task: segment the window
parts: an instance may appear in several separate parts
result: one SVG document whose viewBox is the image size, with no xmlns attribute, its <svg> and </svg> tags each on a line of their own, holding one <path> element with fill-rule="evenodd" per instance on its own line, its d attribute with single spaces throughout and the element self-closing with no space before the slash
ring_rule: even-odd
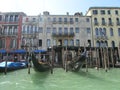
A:
<svg viewBox="0 0 120 90">
<path fill-rule="evenodd" d="M 80 46 L 80 42 L 79 39 L 76 39 L 76 46 Z"/>
<path fill-rule="evenodd" d="M 50 47 L 51 45 L 51 43 L 50 39 L 47 39 L 47 47 Z"/>
<path fill-rule="evenodd" d="M 39 46 L 42 47 L 42 39 L 39 39 Z"/>
<path fill-rule="evenodd" d="M 120 28 L 118 28 L 118 36 L 120 36 Z"/>
<path fill-rule="evenodd" d="M 90 22 L 90 19 L 88 18 L 86 18 L 86 22 Z"/>
<path fill-rule="evenodd" d="M 17 44 L 17 43 L 16 39 L 12 39 L 10 44 L 10 48 L 16 48 Z"/>
<path fill-rule="evenodd" d="M 111 47 L 115 48 L 113 47 L 115 47 L 115 42 L 113 40 L 111 43 Z"/>
<path fill-rule="evenodd" d="M 68 28 L 64 28 L 64 34 L 67 35 L 68 35 Z"/>
<path fill-rule="evenodd" d="M 74 32 L 72 26 L 70 29 L 70 34 L 73 34 Z"/>
<path fill-rule="evenodd" d="M 22 33 L 25 33 L 25 26 L 23 26 Z"/>
<path fill-rule="evenodd" d="M 116 21 L 117 25 L 120 25 L 120 23 L 119 18 L 116 18 Z"/>
<path fill-rule="evenodd" d="M 115 14 L 118 15 L 118 10 L 115 10 Z"/>
<path fill-rule="evenodd" d="M 86 30 L 88 35 L 89 34 L 91 33 L 90 28 L 87 28 Z"/>
<path fill-rule="evenodd" d="M 18 21 L 18 15 L 15 15 L 15 21 Z"/>
<path fill-rule="evenodd" d="M 53 21 L 54 22 L 56 22 L 56 18 L 54 16 Z"/>
<path fill-rule="evenodd" d="M 113 30 L 114 29 L 110 28 L 110 36 L 113 36 Z"/>
<path fill-rule="evenodd" d="M 109 16 L 111 13 L 109 9 L 108 12 Z"/>
<path fill-rule="evenodd" d="M 62 18 L 59 18 L 59 22 L 61 23 L 62 22 Z"/>
<path fill-rule="evenodd" d="M 105 14 L 105 10 L 101 10 L 101 13 L 102 15 Z"/>
<path fill-rule="evenodd" d="M 2 21 L 2 15 L 0 15 L 0 21 Z"/>
<path fill-rule="evenodd" d="M 13 16 L 11 14 L 10 19 L 10 21 L 13 21 Z"/>
<path fill-rule="evenodd" d="M 33 22 L 37 21 L 36 20 L 36 18 L 33 18 Z"/>
<path fill-rule="evenodd" d="M 38 33 L 39 31 L 39 33 L 43 33 L 43 27 L 39 27 Z"/>
<path fill-rule="evenodd" d="M 49 23 L 51 20 L 51 18 L 49 17 L 47 19 Z"/>
<path fill-rule="evenodd" d="M 67 18 L 64 18 L 64 23 L 67 23 Z"/>
<path fill-rule="evenodd" d="M 52 34 L 56 34 L 57 32 L 56 28 L 54 26 L 52 33 Z"/>
<path fill-rule="evenodd" d="M 76 33 L 79 33 L 79 27 L 76 27 L 75 30 Z"/>
<path fill-rule="evenodd" d="M 95 35 L 98 36 L 99 35 L 98 28 L 95 28 Z"/>
<path fill-rule="evenodd" d="M 103 35 L 102 30 L 102 28 L 99 28 L 100 37 L 101 36 Z"/>
<path fill-rule="evenodd" d="M 58 30 L 60 36 L 61 34 L 62 36 L 62 29 L 63 28 L 59 27 L 59 32 Z"/>
<path fill-rule="evenodd" d="M 96 41 L 96 47 L 100 47 L 100 42 L 98 41 Z"/>
<path fill-rule="evenodd" d="M 53 45 L 57 45 L 56 40 L 55 38 L 53 41 Z"/>
<path fill-rule="evenodd" d="M 50 27 L 47 27 L 47 32 L 45 33 L 51 33 Z"/>
<path fill-rule="evenodd" d="M 5 16 L 5 21 L 8 21 L 8 15 Z"/>
<path fill-rule="evenodd" d="M 74 40 L 72 38 L 70 41 L 70 46 L 74 46 Z"/>
<path fill-rule="evenodd" d="M 0 39 L 0 48 L 5 48 L 5 39 Z"/>
<path fill-rule="evenodd" d="M 65 39 L 64 42 L 64 46 L 68 46 L 68 39 Z"/>
<path fill-rule="evenodd" d="M 93 14 L 95 15 L 99 13 L 98 12 L 97 10 L 93 10 Z"/>
<path fill-rule="evenodd" d="M 70 18 L 70 22 L 72 25 L 73 21 L 73 18 Z"/>
<path fill-rule="evenodd" d="M 75 18 L 75 22 L 78 22 L 78 18 Z"/>
<path fill-rule="evenodd" d="M 103 28 L 102 34 L 104 35 L 102 36 L 106 36 L 106 28 Z"/>
<path fill-rule="evenodd" d="M 106 23 L 105 24 L 105 20 L 106 19 L 102 18 L 102 25 L 105 25 Z"/>
<path fill-rule="evenodd" d="M 98 25 L 98 23 L 97 18 L 94 18 L 94 24 L 97 25 Z"/>
<path fill-rule="evenodd" d="M 109 25 L 112 25 L 112 21 L 111 18 L 108 18 L 108 21 Z"/>
</svg>

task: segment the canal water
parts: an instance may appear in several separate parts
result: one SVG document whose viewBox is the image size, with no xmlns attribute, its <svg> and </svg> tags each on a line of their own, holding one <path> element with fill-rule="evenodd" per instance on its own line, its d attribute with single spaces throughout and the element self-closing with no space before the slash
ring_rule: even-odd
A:
<svg viewBox="0 0 120 90">
<path fill-rule="evenodd" d="M 115 69 L 111 69 L 107 72 L 106 73 L 104 69 L 102 69 L 98 71 L 95 69 L 89 69 L 88 72 L 85 72 L 85 69 L 81 69 L 80 71 L 75 73 L 76 72 L 66 72 L 61 68 L 56 68 L 54 69 L 54 73 L 52 74 L 49 72 L 42 72 L 44 73 L 33 71 L 35 70 L 31 68 L 31 72 L 32 73 L 28 74 L 28 69 L 24 69 L 11 72 L 7 73 L 7 75 L 4 75 L 4 73 L 0 73 L 0 90 L 119 90 L 120 88 L 120 70 L 119 68 Z"/>
</svg>

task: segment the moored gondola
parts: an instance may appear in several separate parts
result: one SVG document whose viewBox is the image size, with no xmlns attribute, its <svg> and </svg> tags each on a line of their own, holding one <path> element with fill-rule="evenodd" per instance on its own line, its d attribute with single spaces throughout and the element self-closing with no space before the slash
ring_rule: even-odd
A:
<svg viewBox="0 0 120 90">
<path fill-rule="evenodd" d="M 34 67 L 35 70 L 41 72 L 42 72 L 46 71 L 51 70 L 51 63 L 49 59 L 49 55 L 47 55 L 46 61 L 42 59 L 38 58 L 36 58 L 36 54 L 34 53 L 32 53 L 32 60 Z M 42 55 L 42 54 L 41 53 L 41 55 Z"/>
</svg>

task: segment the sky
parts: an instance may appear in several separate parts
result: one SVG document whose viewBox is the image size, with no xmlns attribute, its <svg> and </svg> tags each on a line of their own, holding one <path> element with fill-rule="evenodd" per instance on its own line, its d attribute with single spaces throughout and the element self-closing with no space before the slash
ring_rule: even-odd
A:
<svg viewBox="0 0 120 90">
<path fill-rule="evenodd" d="M 51 15 L 65 15 L 67 11 L 70 15 L 72 15 L 76 12 L 83 12 L 84 15 L 90 7 L 98 6 L 102 7 L 100 6 L 109 7 L 120 7 L 120 0 L 0 0 L 0 12 L 23 12 L 27 14 L 28 15 L 36 15 L 43 14 L 43 11 L 49 11 Z"/>
</svg>

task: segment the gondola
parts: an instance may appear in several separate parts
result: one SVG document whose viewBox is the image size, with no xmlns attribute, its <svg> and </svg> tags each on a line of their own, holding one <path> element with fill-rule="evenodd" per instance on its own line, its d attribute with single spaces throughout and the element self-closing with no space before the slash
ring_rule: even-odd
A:
<svg viewBox="0 0 120 90">
<path fill-rule="evenodd" d="M 37 59 L 34 53 L 32 53 L 32 60 L 34 67 L 35 70 L 41 72 L 47 71 L 51 69 L 51 64 L 48 62 L 43 62 L 42 60 L 40 61 Z"/>
<path fill-rule="evenodd" d="M 25 68 L 27 67 L 27 62 L 26 61 L 22 62 L 24 61 L 20 62 L 17 62 L 7 61 L 7 63 L 6 65 L 6 61 L 4 61 L 0 63 L 0 72 L 5 72 L 5 68 L 7 68 L 7 71 L 12 71 Z"/>
<path fill-rule="evenodd" d="M 85 61 L 86 57 L 86 51 L 83 52 L 83 53 L 79 55 L 74 57 L 71 61 L 70 60 L 68 64 L 67 64 L 69 68 L 69 70 L 75 71 L 79 71 L 79 70 L 83 65 Z"/>
</svg>

